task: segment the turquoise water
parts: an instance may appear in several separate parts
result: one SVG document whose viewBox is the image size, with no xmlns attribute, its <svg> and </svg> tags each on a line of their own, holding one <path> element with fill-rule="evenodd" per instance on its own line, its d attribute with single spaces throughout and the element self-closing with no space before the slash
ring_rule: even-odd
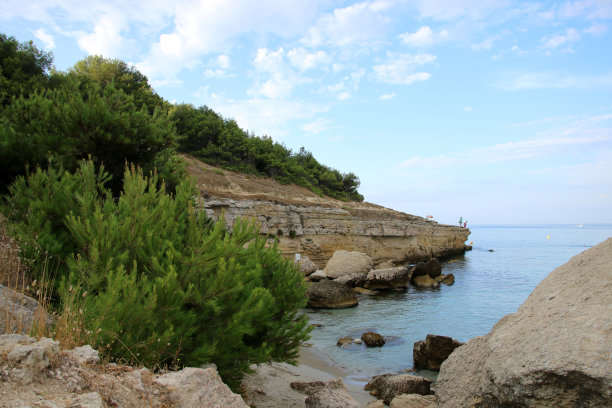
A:
<svg viewBox="0 0 612 408">
<path fill-rule="evenodd" d="M 443 273 L 453 273 L 456 279 L 453 286 L 442 285 L 437 289 L 420 289 L 410 286 L 406 291 L 392 292 L 379 296 L 358 295 L 360 304 L 354 308 L 335 310 L 310 310 L 306 312 L 311 322 L 320 325 L 313 330 L 310 341 L 314 350 L 322 354 L 330 364 L 344 368 L 352 374 L 345 379 L 360 382 L 378 374 L 412 369 L 412 351 L 414 342 L 424 339 L 428 333 L 450 336 L 464 342 L 474 337 L 488 333 L 496 322 L 506 314 L 515 312 L 541 280 L 557 267 L 568 261 L 571 257 L 612 236 L 612 225 L 586 225 L 579 227 L 572 225 L 539 226 L 472 226 L 468 243 L 473 240 L 473 250 L 443 262 Z M 361 344 L 342 349 L 336 346 L 338 338 L 346 336 L 357 337 L 366 330 L 374 330 L 388 338 L 387 344 L 380 348 L 367 348 Z"/>
</svg>

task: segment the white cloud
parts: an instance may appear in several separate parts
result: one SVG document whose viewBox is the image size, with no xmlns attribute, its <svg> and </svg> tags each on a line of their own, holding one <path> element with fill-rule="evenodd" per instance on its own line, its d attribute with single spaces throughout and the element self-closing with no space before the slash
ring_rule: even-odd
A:
<svg viewBox="0 0 612 408">
<path fill-rule="evenodd" d="M 481 43 L 471 45 L 471 47 L 474 51 L 485 50 L 491 50 L 492 47 L 494 42 L 502 38 L 501 37 L 500 35 L 494 35 L 484 39 Z"/>
<path fill-rule="evenodd" d="M 257 50 L 257 54 L 254 60 L 253 64 L 256 70 L 264 72 L 275 73 L 283 70 L 285 65 L 284 58 L 284 51 L 282 47 L 280 47 L 275 51 L 270 51 L 266 48 L 261 48 Z"/>
<path fill-rule="evenodd" d="M 331 57 L 324 51 L 319 51 L 311 53 L 300 47 L 301 48 L 295 48 L 289 51 L 287 54 L 289 60 L 292 65 L 302 71 L 305 71 L 311 69 L 315 69 L 321 66 L 329 64 L 331 61 Z"/>
<path fill-rule="evenodd" d="M 342 92 L 337 95 L 337 99 L 342 101 L 345 100 L 349 99 L 353 96 L 349 93 L 347 92 Z"/>
<path fill-rule="evenodd" d="M 581 31 L 584 33 L 598 36 L 603 34 L 607 32 L 607 26 L 606 24 L 598 23 L 599 24 L 594 24 L 588 28 Z"/>
<path fill-rule="evenodd" d="M 545 89 L 587 88 L 607 88 L 612 87 L 612 73 L 601 75 L 570 75 L 551 72 L 535 72 L 516 75 L 508 78 L 503 79 L 497 82 L 496 86 L 502 89 L 513 91 L 522 90 Z"/>
<path fill-rule="evenodd" d="M 390 7 L 390 3 L 382 1 L 365 2 L 357 3 L 344 8 L 335 9 L 332 13 L 327 14 L 318 19 L 317 23 L 308 30 L 308 34 L 302 40 L 303 43 L 312 47 L 316 47 L 324 44 L 328 44 L 338 46 L 344 46 L 355 44 L 362 46 L 366 45 L 382 40 L 388 24 L 392 20 L 383 14 Z"/>
<path fill-rule="evenodd" d="M 424 81 L 430 78 L 432 74 L 425 72 L 414 72 L 419 66 L 434 62 L 437 56 L 429 54 L 402 54 L 388 53 L 386 63 L 374 66 L 374 70 L 376 75 L 376 79 L 380 82 L 395 84 L 402 84 L 407 85 L 416 82 Z"/>
<path fill-rule="evenodd" d="M 80 48 L 92 55 L 102 55 L 106 57 L 116 58 L 128 54 L 132 41 L 122 36 L 121 33 L 126 27 L 126 22 L 121 18 L 115 15 L 105 15 L 95 24 L 94 31 L 90 33 L 81 33 L 77 34 L 77 42 Z"/>
<path fill-rule="evenodd" d="M 580 33 L 574 28 L 570 28 L 566 30 L 565 35 L 556 35 L 549 37 L 545 37 L 541 40 L 543 48 L 546 49 L 553 50 L 565 44 L 570 45 L 575 42 L 579 41 L 581 37 Z"/>
<path fill-rule="evenodd" d="M 415 5 L 421 16 L 425 18 L 431 18 L 435 20 L 452 20 L 460 18 L 469 18 L 475 20 L 481 20 L 498 10 L 503 9 L 512 4 L 506 0 L 480 0 L 476 1 L 470 0 L 418 0 Z"/>
<path fill-rule="evenodd" d="M 569 19 L 584 16 L 591 19 L 608 19 L 612 18 L 612 3 L 608 0 L 580 0 L 576 1 L 569 1 L 564 3 L 559 10 L 559 15 L 563 18 L 567 18 Z"/>
<path fill-rule="evenodd" d="M 448 31 L 444 30 L 436 33 L 428 26 L 423 26 L 418 30 L 414 33 L 404 33 L 399 36 L 403 43 L 413 47 L 422 48 L 429 47 L 437 43 L 444 41 L 448 39 L 449 35 Z"/>
<path fill-rule="evenodd" d="M 220 69 L 227 69 L 230 67 L 231 61 L 229 56 L 224 54 L 221 55 L 220 55 L 216 58 L 216 62 Z"/>
<path fill-rule="evenodd" d="M 463 110 L 466 112 L 473 112 L 473 108 L 469 106 L 464 106 Z"/>
<path fill-rule="evenodd" d="M 318 134 L 330 130 L 338 128 L 337 126 L 333 126 L 331 120 L 319 118 L 314 121 L 307 123 L 302 126 L 302 129 L 306 132 L 317 135 Z"/>
<path fill-rule="evenodd" d="M 274 73 L 272 78 L 262 83 L 256 83 L 254 87 L 248 92 L 248 94 L 257 98 L 264 97 L 272 99 L 281 99 L 289 97 L 294 89 L 294 83 L 286 78 L 282 73 Z"/>
<path fill-rule="evenodd" d="M 381 95 L 380 98 L 382 100 L 389 100 L 395 98 L 396 94 L 393 92 L 391 93 L 386 93 Z"/>
<path fill-rule="evenodd" d="M 34 33 L 35 37 L 42 41 L 44 46 L 44 49 L 48 50 L 52 50 L 55 46 L 55 44 L 54 37 L 48 33 L 44 29 L 40 28 L 41 29 L 37 29 Z"/>
</svg>

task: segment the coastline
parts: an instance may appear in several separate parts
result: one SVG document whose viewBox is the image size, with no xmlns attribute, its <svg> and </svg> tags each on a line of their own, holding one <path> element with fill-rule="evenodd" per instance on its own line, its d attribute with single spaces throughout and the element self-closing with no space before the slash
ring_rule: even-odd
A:
<svg viewBox="0 0 612 408">
<path fill-rule="evenodd" d="M 330 365 L 328 358 L 310 347 L 301 347 L 298 365 L 294 366 L 286 363 L 272 363 L 253 367 L 255 372 L 246 376 L 243 381 L 243 395 L 249 403 L 259 407 L 270 406 L 281 406 L 291 408 L 304 408 L 306 395 L 291 388 L 290 383 L 297 381 L 303 382 L 322 381 L 327 381 L 338 377 L 342 378 L 349 394 L 362 405 L 377 400 L 363 389 L 363 383 L 348 378 L 351 373 L 340 367 Z"/>
</svg>

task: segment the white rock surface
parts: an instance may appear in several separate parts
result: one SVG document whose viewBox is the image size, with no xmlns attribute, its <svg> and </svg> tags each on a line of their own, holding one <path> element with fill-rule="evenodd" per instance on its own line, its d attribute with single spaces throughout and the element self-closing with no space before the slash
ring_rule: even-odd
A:
<svg viewBox="0 0 612 408">
<path fill-rule="evenodd" d="M 368 273 L 373 267 L 372 259 L 364 253 L 355 251 L 338 250 L 340 251 L 335 251 L 333 255 L 326 265 L 324 269 L 327 276 L 333 279 L 339 278 L 340 276 L 352 274 L 359 274 Z"/>
<path fill-rule="evenodd" d="M 502 318 L 487 335 L 470 340 L 466 345 L 456 349 L 442 365 L 437 384 L 438 403 L 440 407 L 495 407 L 500 406 L 551 407 L 599 407 L 610 406 L 612 397 L 612 237 L 604 242 L 583 252 L 552 272 L 541 282 L 517 311 Z"/>
</svg>

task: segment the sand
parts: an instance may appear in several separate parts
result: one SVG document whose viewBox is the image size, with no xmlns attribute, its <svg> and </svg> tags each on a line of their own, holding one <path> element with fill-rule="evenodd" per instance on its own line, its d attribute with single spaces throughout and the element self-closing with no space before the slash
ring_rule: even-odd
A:
<svg viewBox="0 0 612 408">
<path fill-rule="evenodd" d="M 313 381 L 327 381 L 333 378 L 342 377 L 350 395 L 363 405 L 375 400 L 368 392 L 363 390 L 364 383 L 346 378 L 350 373 L 339 367 L 331 366 L 325 356 L 320 354 L 308 347 L 301 347 L 300 356 L 297 367 L 284 363 L 274 363 L 261 365 L 255 368 L 256 372 L 245 377 L 243 385 L 245 401 L 252 406 L 260 408 L 269 407 L 304 408 L 306 395 L 296 391 L 290 387 L 291 382 L 298 381 L 308 382 Z"/>
</svg>

